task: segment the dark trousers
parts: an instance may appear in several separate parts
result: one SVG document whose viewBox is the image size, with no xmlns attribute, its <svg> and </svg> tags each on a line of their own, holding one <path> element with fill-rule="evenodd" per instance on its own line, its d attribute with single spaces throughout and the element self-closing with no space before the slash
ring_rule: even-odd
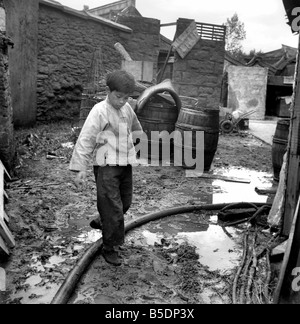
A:
<svg viewBox="0 0 300 324">
<path fill-rule="evenodd" d="M 102 230 L 103 246 L 106 248 L 110 248 L 124 244 L 125 234 L 124 216 L 130 207 L 132 202 L 133 188 L 133 178 L 132 165 L 127 166 L 109 166 L 101 167 L 95 166 L 94 171 L 97 189 L 97 207 L 102 224 Z"/>
</svg>

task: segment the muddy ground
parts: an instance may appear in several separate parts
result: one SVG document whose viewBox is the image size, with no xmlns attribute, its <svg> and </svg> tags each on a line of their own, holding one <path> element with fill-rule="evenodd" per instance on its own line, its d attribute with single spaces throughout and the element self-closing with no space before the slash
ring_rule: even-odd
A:
<svg viewBox="0 0 300 324">
<path fill-rule="evenodd" d="M 187 232 L 206 231 L 211 225 L 220 226 L 216 211 L 202 211 L 166 219 L 166 223 L 157 220 L 129 233 L 121 253 L 125 262 L 118 269 L 105 263 L 101 255 L 97 255 L 75 290 L 69 303 L 104 304 L 119 303 L 142 304 L 196 304 L 269 303 L 272 299 L 272 292 L 276 283 L 276 274 L 271 273 L 267 253 L 274 242 L 274 234 L 265 226 L 244 223 L 231 227 L 221 227 L 224 234 L 236 244 L 225 253 L 235 253 L 236 259 L 225 271 L 213 270 L 203 264 L 195 246 L 188 241 L 174 239 L 182 227 L 190 227 Z M 1 257 L 0 266 L 6 271 L 6 291 L 0 293 L 0 304 L 50 304 L 60 286 L 88 248 L 101 237 L 101 232 L 90 229 L 89 222 L 97 215 L 96 204 L 96 191 L 91 168 L 86 187 L 79 189 L 74 184 L 74 174 L 67 170 L 76 136 L 72 123 L 55 123 L 48 125 L 39 125 L 33 128 L 17 130 L 15 135 L 19 160 L 12 182 L 5 184 L 9 199 L 5 207 L 10 218 L 9 227 L 15 237 L 16 245 L 8 258 Z M 212 204 L 214 191 L 222 195 L 224 190 L 211 178 L 187 178 L 185 169 L 178 167 L 139 167 L 134 168 L 134 199 L 132 207 L 126 216 L 126 223 L 150 213 L 188 205 Z M 262 182 L 272 186 L 272 169 L 271 148 L 245 131 L 228 135 L 220 135 L 218 147 L 210 175 L 224 175 L 228 169 L 245 170 L 248 176 L 254 171 L 261 176 Z M 256 249 L 255 259 L 251 258 L 238 279 L 236 275 L 242 260 L 246 237 L 248 240 L 249 254 L 254 252 L 253 245 Z M 151 245 L 147 243 L 147 237 L 155 232 L 158 236 Z M 267 213 L 262 215 L 262 223 L 266 225 Z M 272 202 L 272 195 L 267 200 Z"/>
</svg>

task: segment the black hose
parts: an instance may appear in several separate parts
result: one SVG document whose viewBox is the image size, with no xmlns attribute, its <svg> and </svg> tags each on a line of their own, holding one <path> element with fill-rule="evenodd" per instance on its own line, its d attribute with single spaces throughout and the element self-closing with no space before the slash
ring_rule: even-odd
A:
<svg viewBox="0 0 300 324">
<path fill-rule="evenodd" d="M 70 272 L 58 291 L 51 302 L 51 304 L 67 304 L 67 303 L 74 291 L 79 280 L 94 258 L 101 249 L 103 244 L 102 237 L 90 247 L 81 258 L 75 266 Z M 175 215 L 203 210 L 220 210 L 229 205 L 227 204 L 213 204 L 211 205 L 194 205 L 175 208 L 161 211 L 154 213 L 149 214 L 142 217 L 136 220 L 130 222 L 126 224 L 125 229 L 126 233 L 131 230 L 135 228 L 143 225 L 151 221 L 154 221 L 168 216 Z M 243 206 L 249 206 L 249 203 L 239 203 L 238 206 L 240 209 Z M 267 204 L 260 203 L 252 203 L 259 207 Z"/>
<path fill-rule="evenodd" d="M 254 221 L 258 216 L 260 216 L 265 209 L 268 209 L 272 206 L 264 204 L 255 212 L 255 214 L 253 216 L 240 220 L 224 224 L 223 227 L 229 227 L 238 225 L 243 223 L 250 222 L 250 223 Z M 231 208 L 232 210 L 232 205 Z"/>
</svg>

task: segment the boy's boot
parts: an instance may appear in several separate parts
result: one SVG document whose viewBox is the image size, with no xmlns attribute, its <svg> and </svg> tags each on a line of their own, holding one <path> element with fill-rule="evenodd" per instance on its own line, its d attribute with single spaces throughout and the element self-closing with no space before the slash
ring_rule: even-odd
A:
<svg viewBox="0 0 300 324">
<path fill-rule="evenodd" d="M 90 222 L 90 227 L 94 228 L 92 229 L 97 229 L 102 230 L 102 224 L 100 218 L 101 217 L 99 217 L 95 219 Z"/>
<path fill-rule="evenodd" d="M 114 248 L 110 247 L 106 247 L 104 246 L 102 250 L 102 254 L 107 263 L 117 266 L 119 266 L 122 264 L 122 260 L 119 256 L 117 251 Z"/>
</svg>

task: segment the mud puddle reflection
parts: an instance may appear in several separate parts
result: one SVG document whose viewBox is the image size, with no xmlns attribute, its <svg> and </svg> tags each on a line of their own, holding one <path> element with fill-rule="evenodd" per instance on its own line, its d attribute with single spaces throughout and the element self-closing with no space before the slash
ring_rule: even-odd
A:
<svg viewBox="0 0 300 324">
<path fill-rule="evenodd" d="M 225 231 L 216 223 L 217 217 L 210 217 L 209 223 L 201 223 L 196 214 L 183 214 L 165 218 L 151 223 L 148 225 L 143 226 L 141 230 L 137 229 L 134 234 L 129 235 L 134 240 L 136 244 L 146 245 L 147 244 L 153 246 L 156 244 L 161 244 L 162 240 L 167 240 L 172 241 L 172 244 L 180 244 L 184 243 L 196 247 L 196 252 L 199 256 L 198 261 L 204 266 L 208 267 L 210 271 L 227 271 L 232 269 L 238 265 L 239 259 L 241 252 L 239 245 L 239 229 L 230 228 Z"/>
</svg>

